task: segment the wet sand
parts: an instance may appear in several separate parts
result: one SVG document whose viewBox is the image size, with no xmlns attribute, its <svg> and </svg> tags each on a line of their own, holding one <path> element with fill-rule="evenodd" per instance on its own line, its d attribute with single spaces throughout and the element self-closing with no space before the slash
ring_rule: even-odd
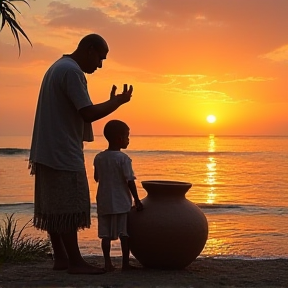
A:
<svg viewBox="0 0 288 288">
<path fill-rule="evenodd" d="M 183 270 L 158 270 L 143 268 L 136 259 L 131 259 L 131 264 L 139 267 L 139 269 L 121 272 L 121 258 L 114 256 L 113 261 L 116 267 L 115 271 L 99 275 L 71 275 L 64 271 L 53 271 L 52 268 L 53 261 L 49 259 L 39 262 L 16 264 L 1 264 L 0 269 L 0 288 L 17 287 L 97 287 L 114 288 L 125 287 L 130 288 L 153 287 L 157 288 L 164 287 L 192 287 L 196 288 L 229 287 L 259 287 L 263 288 L 274 287 L 288 287 L 288 259 L 270 260 L 229 260 L 205 258 L 196 260 Z M 103 267 L 103 258 L 100 256 L 93 256 L 85 259 L 89 262 L 99 267 Z"/>
</svg>

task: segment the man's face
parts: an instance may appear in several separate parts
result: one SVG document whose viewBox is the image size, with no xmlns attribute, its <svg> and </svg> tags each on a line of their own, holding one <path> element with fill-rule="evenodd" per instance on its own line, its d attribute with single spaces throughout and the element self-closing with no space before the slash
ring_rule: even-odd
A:
<svg viewBox="0 0 288 288">
<path fill-rule="evenodd" d="M 98 49 L 93 46 L 91 46 L 88 51 L 88 55 L 86 59 L 86 62 L 85 73 L 91 74 L 97 70 L 98 68 L 102 68 L 102 61 L 106 59 L 108 52 L 108 47 L 102 47 L 102 49 Z"/>
</svg>

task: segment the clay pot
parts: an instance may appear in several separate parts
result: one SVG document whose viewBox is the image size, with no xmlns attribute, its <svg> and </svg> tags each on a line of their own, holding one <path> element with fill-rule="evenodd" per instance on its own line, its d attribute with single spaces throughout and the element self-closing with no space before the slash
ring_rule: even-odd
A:
<svg viewBox="0 0 288 288">
<path fill-rule="evenodd" d="M 185 198 L 185 194 L 192 187 L 191 183 L 176 181 L 162 181 L 155 180 L 151 181 L 143 181 L 142 186 L 147 192 L 147 196 L 142 201 L 144 207 L 143 211 L 138 212 L 133 208 L 129 215 L 129 229 L 131 252 L 134 256 L 144 267 L 166 269 L 183 269 L 196 259 L 203 249 L 207 240 L 208 234 L 208 225 L 207 220 L 204 214 L 197 205 Z"/>
</svg>

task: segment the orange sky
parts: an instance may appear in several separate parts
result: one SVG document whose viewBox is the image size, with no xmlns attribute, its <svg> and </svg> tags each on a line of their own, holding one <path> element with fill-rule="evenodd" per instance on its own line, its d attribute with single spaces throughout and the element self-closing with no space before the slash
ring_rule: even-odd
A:
<svg viewBox="0 0 288 288">
<path fill-rule="evenodd" d="M 94 103 L 107 101 L 112 84 L 117 85 L 119 93 L 124 83 L 133 84 L 134 90 L 132 101 L 121 107 L 110 116 L 94 124 L 94 134 L 101 134 L 104 124 L 110 119 L 121 119 L 130 126 L 132 135 L 168 134 L 173 135 L 205 135 L 210 133 L 218 135 L 288 135 L 288 32 L 288 0 L 116 0 L 47 1 L 36 0 L 30 2 L 30 8 L 24 4 L 16 4 L 22 14 L 17 18 L 33 44 L 32 49 L 26 40 L 21 36 L 22 51 L 20 57 L 13 37 L 7 26 L 0 33 L 0 135 L 31 135 L 39 87 L 46 69 L 63 54 L 73 52 L 80 39 L 87 34 L 98 33 L 107 40 L 110 50 L 102 68 L 87 77 L 90 96 Z M 206 117 L 210 114 L 215 115 L 218 120 L 212 124 L 207 122 Z"/>
</svg>

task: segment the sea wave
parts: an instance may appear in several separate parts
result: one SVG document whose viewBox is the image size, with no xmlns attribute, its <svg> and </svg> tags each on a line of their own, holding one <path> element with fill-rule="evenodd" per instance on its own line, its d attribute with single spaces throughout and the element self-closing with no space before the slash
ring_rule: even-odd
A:
<svg viewBox="0 0 288 288">
<path fill-rule="evenodd" d="M 34 210 L 34 203 L 21 203 L 3 204 L 1 202 L 0 207 L 0 221 L 2 218 L 2 220 L 6 218 L 5 214 L 6 215 L 15 215 L 15 219 L 19 219 L 24 217 L 26 219 L 31 218 L 33 214 Z"/>
<path fill-rule="evenodd" d="M 240 208 L 245 207 L 237 204 L 215 204 L 201 203 L 197 203 L 197 205 L 199 208 L 208 209 L 242 209 Z"/>
<path fill-rule="evenodd" d="M 135 155 L 155 156 L 153 155 L 169 155 L 170 157 L 174 155 L 179 156 L 190 156 L 188 155 L 195 156 L 210 156 L 229 155 L 233 156 L 234 155 L 238 155 L 242 156 L 246 155 L 257 154 L 262 153 L 258 151 L 250 152 L 252 151 L 236 151 L 238 152 L 232 151 L 192 151 L 170 150 L 126 150 L 127 155 L 128 154 Z M 31 149 L 21 148 L 12 148 L 6 147 L 8 148 L 0 148 L 0 155 L 8 156 L 19 155 L 25 155 L 29 154 L 30 150 Z M 102 150 L 94 149 L 85 149 L 84 152 L 86 154 L 96 154 L 100 152 Z"/>
<path fill-rule="evenodd" d="M 199 203 L 195 203 L 204 213 L 209 214 L 235 214 L 233 213 L 242 214 L 265 215 L 269 214 L 274 215 L 288 215 L 288 207 L 277 206 L 277 207 L 271 206 L 273 207 L 266 207 L 254 205 L 235 204 L 231 203 L 219 204 Z M 23 213 L 27 212 L 32 213 L 34 209 L 34 203 L 25 202 L 23 203 L 11 203 L 7 204 L 3 203 L 0 203 L 0 213 L 16 213 L 20 212 Z M 97 205 L 95 202 L 91 204 L 91 211 L 96 212 L 97 210 Z"/>
<path fill-rule="evenodd" d="M 25 155 L 29 153 L 30 149 L 18 148 L 0 148 L 0 155 L 20 155 L 18 154 L 24 155 L 25 153 Z"/>
<path fill-rule="evenodd" d="M 282 257 L 276 256 L 259 256 L 259 257 L 235 255 L 220 255 L 222 256 L 214 255 L 209 255 L 201 254 L 196 258 L 199 259 L 205 259 L 226 260 L 228 261 L 233 260 L 254 261 L 266 261 L 277 260 L 281 261 L 284 260 L 288 260 L 288 256 L 280 256 Z M 85 251 L 82 255 L 86 258 L 91 258 L 97 256 L 102 256 L 102 250 L 96 251 L 95 253 L 95 247 L 93 247 L 93 252 L 90 253 Z M 116 257 L 121 257 L 122 254 L 120 244 L 118 245 L 115 244 L 113 248 L 113 256 Z M 134 255 L 132 254 L 129 256 L 134 259 L 136 259 Z M 91 247 L 86 247 L 89 248 Z"/>
<path fill-rule="evenodd" d="M 258 154 L 262 152 L 255 151 L 257 152 L 245 151 L 236 151 L 238 152 L 232 151 L 191 151 L 171 150 L 126 150 L 126 152 L 125 153 L 133 155 L 144 155 L 148 156 L 161 155 L 167 155 L 171 156 L 175 155 L 180 156 L 178 155 L 187 156 L 191 155 L 194 156 L 204 156 L 209 155 L 207 156 L 226 155 L 245 155 Z M 100 152 L 100 150 L 94 150 L 90 149 L 92 150 L 85 150 L 84 152 L 88 154 L 96 154 Z"/>
<path fill-rule="evenodd" d="M 234 204 L 217 204 L 199 203 L 195 203 L 204 213 L 209 214 L 233 214 L 238 213 L 236 214 L 257 215 L 288 215 L 288 207 L 278 206 L 264 206 L 266 207 L 254 205 Z"/>
<path fill-rule="evenodd" d="M 239 209 L 244 206 L 239 205 L 235 204 L 213 204 L 201 203 L 197 203 L 197 206 L 201 207 L 199 208 L 212 209 Z M 34 207 L 34 203 L 32 202 L 19 202 L 15 203 L 0 203 L 0 209 L 6 207 L 15 207 L 13 208 L 22 207 L 29 207 L 33 208 Z M 91 208 L 96 208 L 97 204 L 95 203 L 91 203 Z"/>
<path fill-rule="evenodd" d="M 21 211 L 24 208 L 29 208 L 33 209 L 34 207 L 34 203 L 32 202 L 16 202 L 14 203 L 0 203 L 0 213 L 2 209 L 3 210 L 11 208 L 15 209 L 15 210 L 19 208 Z M 91 209 L 93 209 L 97 207 L 97 204 L 95 203 L 91 203 Z"/>
<path fill-rule="evenodd" d="M 287 260 L 288 258 L 288 256 L 280 256 L 282 257 L 274 256 L 263 256 L 259 257 L 235 255 L 220 255 L 222 256 L 205 255 L 201 254 L 201 255 L 197 257 L 200 259 L 206 259 L 225 260 L 236 260 L 253 261 L 255 260 L 260 261 L 279 260 Z"/>
<path fill-rule="evenodd" d="M 32 206 L 34 207 L 34 203 L 30 202 L 18 202 L 16 203 L 0 203 L 0 209 L 4 207 L 18 207 L 29 206 L 33 207 Z"/>
</svg>

